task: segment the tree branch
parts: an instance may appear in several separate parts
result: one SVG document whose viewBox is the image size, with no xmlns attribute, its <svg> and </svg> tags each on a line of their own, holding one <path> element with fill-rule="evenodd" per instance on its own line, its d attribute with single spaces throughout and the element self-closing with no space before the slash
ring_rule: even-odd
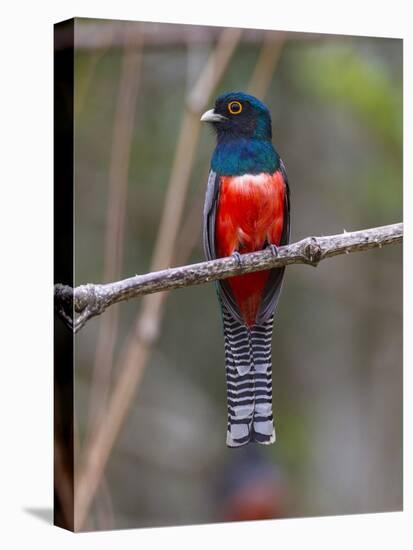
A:
<svg viewBox="0 0 413 550">
<path fill-rule="evenodd" d="M 147 294 L 207 283 L 237 275 L 293 264 L 304 264 L 316 266 L 320 261 L 337 255 L 366 250 L 391 244 L 401 243 L 403 238 L 403 223 L 322 237 L 308 237 L 295 243 L 279 247 L 277 257 L 268 250 L 242 255 L 240 266 L 235 258 L 230 257 L 139 275 L 115 282 L 104 284 L 85 284 L 72 289 L 68 286 L 57 284 L 55 288 L 55 298 L 56 310 L 66 324 L 76 332 L 81 329 L 89 319 L 104 312 L 106 308 L 113 304 Z M 78 314 L 73 322 L 68 310 Z"/>
</svg>

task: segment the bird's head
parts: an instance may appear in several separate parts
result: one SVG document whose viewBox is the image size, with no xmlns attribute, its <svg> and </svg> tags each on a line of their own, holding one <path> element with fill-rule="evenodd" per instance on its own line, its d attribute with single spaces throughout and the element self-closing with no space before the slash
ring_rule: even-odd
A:
<svg viewBox="0 0 413 550">
<path fill-rule="evenodd" d="M 242 92 L 231 92 L 220 96 L 216 100 L 214 108 L 205 112 L 201 117 L 201 121 L 211 123 L 215 129 L 218 135 L 218 139 L 244 138 L 250 138 L 264 140 L 271 140 L 272 135 L 271 128 L 271 118 L 269 110 L 263 102 L 252 96 Z"/>
</svg>

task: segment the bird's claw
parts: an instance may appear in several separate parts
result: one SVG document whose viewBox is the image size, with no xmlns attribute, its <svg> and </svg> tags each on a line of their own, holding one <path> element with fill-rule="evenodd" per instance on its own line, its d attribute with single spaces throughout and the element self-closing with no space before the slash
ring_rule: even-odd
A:
<svg viewBox="0 0 413 550">
<path fill-rule="evenodd" d="M 267 247 L 271 252 L 272 255 L 277 258 L 278 256 L 278 247 L 274 244 L 269 243 Z"/>
<path fill-rule="evenodd" d="M 235 260 L 238 266 L 241 266 L 241 255 L 238 251 L 234 251 L 232 254 L 232 256 Z"/>
</svg>

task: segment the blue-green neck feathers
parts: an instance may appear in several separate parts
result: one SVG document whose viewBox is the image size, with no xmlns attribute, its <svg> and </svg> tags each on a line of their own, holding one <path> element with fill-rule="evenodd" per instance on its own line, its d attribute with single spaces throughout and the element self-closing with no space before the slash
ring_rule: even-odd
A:
<svg viewBox="0 0 413 550">
<path fill-rule="evenodd" d="M 232 139 L 219 141 L 212 156 L 211 167 L 213 171 L 220 175 L 241 175 L 245 174 L 274 173 L 279 167 L 279 156 L 273 147 L 271 141 L 244 137 L 239 138 L 233 137 Z"/>
<path fill-rule="evenodd" d="M 211 168 L 220 175 L 234 175 L 266 173 L 274 173 L 279 167 L 279 156 L 272 144 L 271 117 L 268 108 L 257 98 L 241 92 L 232 92 L 217 98 L 213 112 L 222 115 L 221 120 L 214 125 L 217 135 L 217 145 L 212 157 Z M 241 112 L 232 114 L 230 107 L 233 101 L 239 102 L 242 107 Z"/>
</svg>

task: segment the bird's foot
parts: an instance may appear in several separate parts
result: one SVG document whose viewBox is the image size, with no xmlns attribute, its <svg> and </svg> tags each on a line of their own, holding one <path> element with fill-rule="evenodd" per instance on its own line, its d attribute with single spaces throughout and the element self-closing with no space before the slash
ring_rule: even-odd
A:
<svg viewBox="0 0 413 550">
<path fill-rule="evenodd" d="M 278 256 L 278 247 L 274 244 L 270 244 L 272 243 L 268 244 L 266 248 L 268 248 L 270 250 L 272 255 L 277 258 Z"/>
<path fill-rule="evenodd" d="M 238 267 L 240 267 L 242 262 L 241 261 L 241 255 L 238 251 L 234 251 L 232 254 L 232 257 L 236 260 Z"/>
</svg>

